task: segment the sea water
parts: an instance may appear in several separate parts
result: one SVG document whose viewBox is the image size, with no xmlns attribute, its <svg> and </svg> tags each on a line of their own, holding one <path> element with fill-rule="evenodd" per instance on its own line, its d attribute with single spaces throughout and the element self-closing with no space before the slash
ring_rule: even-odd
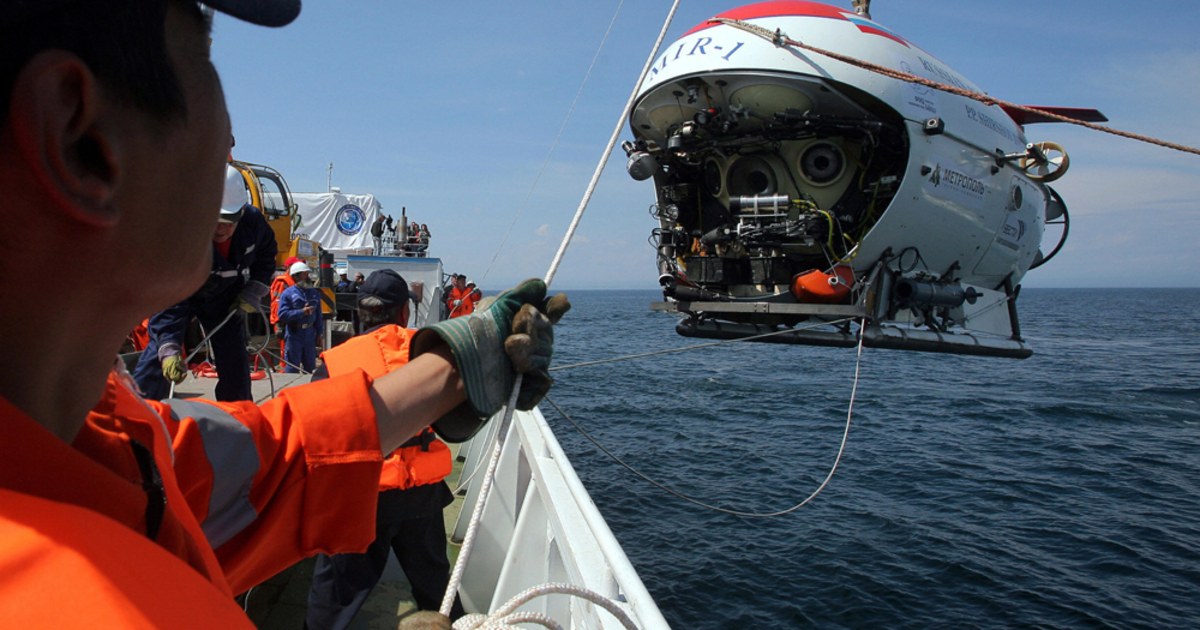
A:
<svg viewBox="0 0 1200 630">
<path fill-rule="evenodd" d="M 1200 627 L 1200 290 L 1030 289 L 1019 296 L 1022 332 L 1036 353 L 1026 361 L 865 348 L 845 453 L 830 484 L 809 504 L 784 516 L 734 516 L 686 501 L 649 483 L 603 453 L 546 403 L 541 407 L 578 473 L 673 628 L 818 627 L 824 628 L 1041 627 L 1183 628 Z M 855 370 L 855 350 L 737 342 L 679 353 L 557 371 L 551 398 L 615 457 L 672 490 L 706 504 L 740 512 L 767 513 L 790 509 L 814 491 L 832 467 L 845 429 Z M 557 330 L 557 366 L 705 343 L 674 334 L 675 316 L 649 310 L 655 291 L 577 291 L 571 293 L 574 309 Z"/>
</svg>

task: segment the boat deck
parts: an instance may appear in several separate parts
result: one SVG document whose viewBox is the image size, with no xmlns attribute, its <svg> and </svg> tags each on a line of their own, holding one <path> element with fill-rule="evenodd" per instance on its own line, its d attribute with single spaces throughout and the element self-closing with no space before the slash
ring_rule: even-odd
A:
<svg viewBox="0 0 1200 630">
<path fill-rule="evenodd" d="M 286 570 L 250 590 L 246 596 L 239 598 L 257 628 L 273 630 L 293 629 L 303 627 L 309 586 L 315 559 L 309 558 Z M 406 577 L 393 556 L 389 556 L 389 561 L 382 578 L 349 628 L 357 630 L 395 629 L 402 618 L 416 610 Z M 284 388 L 309 382 L 309 375 L 271 373 L 268 378 L 251 382 L 255 402 L 262 403 Z M 188 379 L 176 387 L 175 396 L 179 398 L 213 398 L 216 379 L 189 375 Z M 448 533 L 452 530 L 464 503 L 463 496 L 456 496 L 454 503 L 444 509 Z M 446 481 L 452 488 L 456 487 L 462 465 L 456 456 L 453 471 Z M 447 542 L 451 567 L 457 558 L 458 545 Z M 452 453 L 457 451 L 457 445 L 451 444 Z"/>
</svg>

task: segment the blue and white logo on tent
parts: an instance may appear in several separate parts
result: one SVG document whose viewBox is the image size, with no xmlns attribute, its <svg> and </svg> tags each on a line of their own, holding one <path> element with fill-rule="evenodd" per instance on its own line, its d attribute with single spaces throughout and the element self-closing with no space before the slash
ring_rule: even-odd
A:
<svg viewBox="0 0 1200 630">
<path fill-rule="evenodd" d="M 336 225 L 338 230 L 343 234 L 349 236 L 357 235 L 362 229 L 365 224 L 366 217 L 364 211 L 356 205 L 348 204 L 340 208 L 336 214 Z"/>
</svg>

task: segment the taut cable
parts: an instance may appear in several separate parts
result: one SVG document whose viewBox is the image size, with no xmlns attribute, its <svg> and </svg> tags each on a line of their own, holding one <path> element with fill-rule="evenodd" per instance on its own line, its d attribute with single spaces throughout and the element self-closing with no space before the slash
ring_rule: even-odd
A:
<svg viewBox="0 0 1200 630">
<path fill-rule="evenodd" d="M 449 616 L 471 552 L 486 501 L 494 479 L 494 473 L 498 463 L 524 376 L 518 372 L 500 426 L 485 475 L 481 482 L 480 490 L 476 504 L 473 509 L 464 540 L 440 608 L 441 615 Z M 615 128 L 594 172 L 590 182 L 545 276 L 545 284 L 550 285 L 574 234 L 633 105 L 637 93 L 656 57 L 678 7 L 679 0 L 674 1 L 651 51 L 616 124 Z"/>
</svg>

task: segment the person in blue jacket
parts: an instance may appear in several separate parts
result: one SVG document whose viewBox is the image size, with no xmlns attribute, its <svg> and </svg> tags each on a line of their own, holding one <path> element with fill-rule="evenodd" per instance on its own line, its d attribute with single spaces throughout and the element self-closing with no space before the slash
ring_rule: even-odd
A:
<svg viewBox="0 0 1200 630">
<path fill-rule="evenodd" d="M 295 262 L 288 270 L 296 284 L 287 288 L 280 296 L 278 314 L 279 321 L 284 327 L 286 373 L 297 373 L 301 367 L 305 373 L 311 373 L 315 370 L 316 349 L 319 332 L 322 328 L 321 299 L 320 292 L 313 287 L 310 279 L 311 269 L 303 262 Z"/>
<path fill-rule="evenodd" d="M 353 284 L 347 277 L 347 272 L 344 270 L 338 270 L 337 273 L 338 280 L 335 286 L 335 293 L 344 293 L 353 292 Z"/>
<path fill-rule="evenodd" d="M 211 334 L 212 361 L 219 377 L 214 394 L 218 401 L 252 400 L 244 321 L 246 313 L 260 313 L 274 269 L 277 248 L 274 235 L 262 213 L 249 203 L 249 197 L 243 177 L 237 169 L 227 165 L 225 187 L 218 225 L 213 235 L 211 272 L 205 284 L 189 298 L 154 315 L 149 320 L 149 342 L 132 374 L 145 397 L 160 400 L 168 396 L 171 382 L 179 383 L 186 377 L 188 369 L 184 353 L 184 339 L 191 318 L 197 318 L 206 334 Z"/>
</svg>

